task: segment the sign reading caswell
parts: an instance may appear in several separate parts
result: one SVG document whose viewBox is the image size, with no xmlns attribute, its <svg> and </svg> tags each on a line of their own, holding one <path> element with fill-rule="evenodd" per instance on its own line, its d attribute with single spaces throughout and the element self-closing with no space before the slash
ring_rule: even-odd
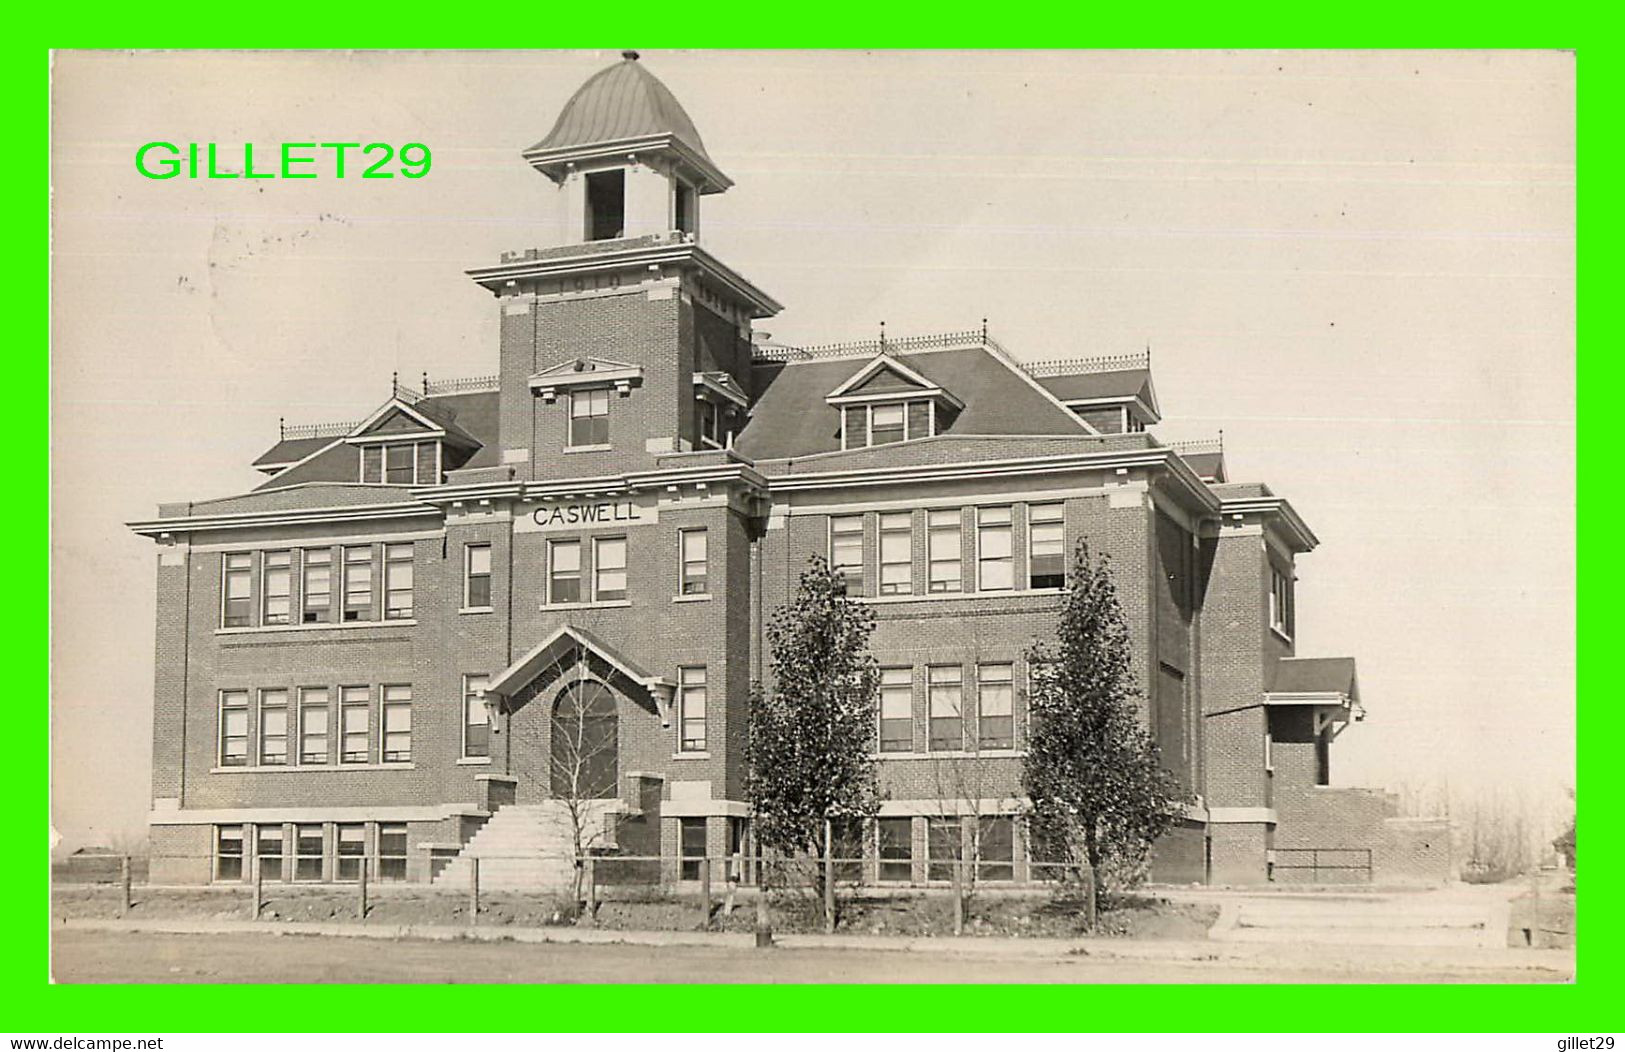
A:
<svg viewBox="0 0 1625 1052">
<path fill-rule="evenodd" d="M 658 520 L 658 511 L 652 501 L 631 497 L 601 500 L 559 501 L 540 504 L 529 509 L 528 513 L 515 517 L 515 532 L 540 532 L 614 526 L 628 527 L 651 524 Z"/>
</svg>

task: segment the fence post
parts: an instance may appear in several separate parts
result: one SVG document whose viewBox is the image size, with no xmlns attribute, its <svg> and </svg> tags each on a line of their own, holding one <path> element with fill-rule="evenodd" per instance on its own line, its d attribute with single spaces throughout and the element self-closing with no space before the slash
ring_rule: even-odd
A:
<svg viewBox="0 0 1625 1052">
<path fill-rule="evenodd" d="M 963 875 L 961 871 L 961 859 L 955 858 L 950 860 L 952 883 L 953 911 L 953 929 L 956 936 L 963 934 L 964 924 L 964 905 L 962 891 Z"/>
<path fill-rule="evenodd" d="M 477 925 L 477 917 L 479 909 L 479 872 L 480 858 L 470 856 L 469 918 L 470 927 Z"/>
<path fill-rule="evenodd" d="M 735 904 L 736 893 L 743 866 L 740 852 L 735 852 L 726 862 L 725 882 L 727 890 L 722 910 L 723 918 L 731 917 Z"/>
<path fill-rule="evenodd" d="M 832 820 L 826 816 L 824 832 L 824 900 L 823 905 L 825 934 L 832 934 L 835 929 L 835 909 L 834 870 Z"/>
<path fill-rule="evenodd" d="M 711 922 L 712 891 L 711 882 L 711 857 L 707 855 L 700 860 L 700 872 L 702 915 L 702 930 L 710 930 Z"/>
<path fill-rule="evenodd" d="M 263 898 L 263 859 L 256 853 L 253 860 L 252 886 L 253 894 L 252 919 L 256 921 L 260 920 Z"/>
<path fill-rule="evenodd" d="M 585 859 L 586 909 L 586 923 L 590 926 L 595 925 L 596 913 L 598 907 L 596 883 L 596 873 L 595 858 L 590 855 Z"/>
<path fill-rule="evenodd" d="M 125 855 L 121 857 L 120 872 L 120 879 L 122 894 L 120 916 L 126 915 L 132 907 L 131 891 L 132 869 L 130 856 Z"/>
<path fill-rule="evenodd" d="M 368 908 L 368 859 L 362 856 L 359 860 L 358 909 L 358 919 L 363 921 L 367 918 Z"/>
<path fill-rule="evenodd" d="M 755 944 L 757 948 L 767 948 L 773 946 L 773 939 L 767 897 L 767 873 L 766 860 L 759 847 L 755 865 L 757 894 L 755 925 Z"/>
</svg>

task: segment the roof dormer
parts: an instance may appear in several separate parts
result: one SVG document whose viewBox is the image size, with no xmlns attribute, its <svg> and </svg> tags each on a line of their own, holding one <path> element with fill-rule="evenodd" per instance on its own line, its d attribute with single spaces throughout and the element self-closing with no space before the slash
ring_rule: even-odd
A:
<svg viewBox="0 0 1625 1052">
<path fill-rule="evenodd" d="M 825 401 L 841 413 L 841 449 L 854 449 L 931 437 L 945 429 L 964 406 L 961 400 L 899 359 L 882 351 L 825 397 Z"/>
<path fill-rule="evenodd" d="M 359 449 L 359 481 L 365 483 L 426 486 L 439 484 L 445 471 L 464 462 L 482 443 L 456 424 L 450 413 L 437 410 L 426 402 L 403 396 L 397 387 L 397 394 L 354 428 L 342 441 Z"/>
</svg>

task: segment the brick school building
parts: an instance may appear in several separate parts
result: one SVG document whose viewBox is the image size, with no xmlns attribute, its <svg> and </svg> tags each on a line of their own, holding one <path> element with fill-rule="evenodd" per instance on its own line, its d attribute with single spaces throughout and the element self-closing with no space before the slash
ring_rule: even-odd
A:
<svg viewBox="0 0 1625 1052">
<path fill-rule="evenodd" d="M 1295 644 L 1295 562 L 1318 542 L 1288 501 L 1260 482 L 1232 481 L 1219 445 L 1172 446 L 1154 437 L 1161 412 L 1147 356 L 1018 360 L 983 330 L 812 347 L 779 346 L 752 329 L 781 306 L 704 246 L 702 202 L 732 185 L 669 90 L 633 55 L 587 80 L 525 159 L 564 200 L 556 241 L 469 271 L 501 316 L 492 375 L 402 386 L 351 424 L 289 427 L 253 465 L 268 477 L 250 493 L 169 505 L 131 527 L 157 544 L 158 606 L 151 831 L 155 882 L 240 881 L 258 861 L 272 881 L 355 880 L 362 858 L 381 880 L 452 881 L 474 856 L 497 883 L 546 884 L 559 872 L 501 859 L 568 853 L 561 800 L 588 797 L 599 846 L 663 857 L 678 877 L 685 857 L 729 854 L 750 844 L 744 757 L 749 686 L 767 675 L 764 628 L 814 554 L 827 556 L 878 620 L 871 647 L 882 669 L 875 742 L 885 797 L 877 821 L 849 835 L 868 881 L 923 884 L 946 875 L 930 862 L 974 851 L 987 881 L 1032 878 L 1019 813 L 1030 643 L 1054 635 L 1069 554 L 1081 537 L 1111 557 L 1131 631 L 1135 671 L 1164 760 L 1198 799 L 1155 853 L 1155 879 L 1210 883 L 1443 878 L 1449 863 L 1443 826 L 1399 819 L 1384 793 L 1329 787 L 1333 739 L 1362 712 L 1353 659 L 1298 656 Z"/>
</svg>

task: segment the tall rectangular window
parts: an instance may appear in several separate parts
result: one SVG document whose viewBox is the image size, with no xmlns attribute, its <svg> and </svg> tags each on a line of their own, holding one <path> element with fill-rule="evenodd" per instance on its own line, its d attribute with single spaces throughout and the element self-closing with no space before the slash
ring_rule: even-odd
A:
<svg viewBox="0 0 1625 1052">
<path fill-rule="evenodd" d="M 1064 506 L 1059 503 L 1030 505 L 1028 511 L 1028 534 L 1029 588 L 1063 588 L 1065 579 L 1064 560 Z"/>
<path fill-rule="evenodd" d="M 929 744 L 932 751 L 955 751 L 964 749 L 962 707 L 962 668 L 957 665 L 945 666 L 930 666 L 928 670 Z"/>
<path fill-rule="evenodd" d="M 684 529 L 679 533 L 680 549 L 680 595 L 708 594 L 708 537 L 706 528 Z"/>
<path fill-rule="evenodd" d="M 978 591 L 1012 590 L 1014 585 L 1011 508 L 1006 507 L 978 508 L 977 526 Z"/>
<path fill-rule="evenodd" d="M 963 826 L 958 816 L 932 816 L 927 822 L 928 869 L 927 878 L 934 881 L 952 881 L 956 863 L 962 857 L 963 843 Z"/>
<path fill-rule="evenodd" d="M 707 747 L 707 672 L 705 667 L 683 667 L 678 670 L 679 688 L 679 751 L 705 751 Z"/>
<path fill-rule="evenodd" d="M 863 539 L 863 516 L 834 516 L 830 520 L 830 558 L 831 568 L 845 577 L 848 596 L 864 596 Z"/>
<path fill-rule="evenodd" d="M 928 568 L 929 591 L 933 593 L 950 593 L 963 591 L 961 527 L 962 517 L 960 509 L 931 510 L 928 514 Z"/>
<path fill-rule="evenodd" d="M 439 442 L 418 442 L 416 446 L 416 484 L 421 486 L 426 485 L 436 485 L 439 481 Z"/>
<path fill-rule="evenodd" d="M 262 557 L 262 584 L 263 600 L 262 623 L 266 625 L 285 625 L 291 623 L 292 554 L 290 550 L 266 551 Z"/>
<path fill-rule="evenodd" d="M 909 668 L 883 668 L 880 675 L 879 752 L 910 752 L 913 748 L 912 688 L 914 671 Z"/>
<path fill-rule="evenodd" d="M 624 169 L 616 168 L 587 173 L 585 177 L 585 221 L 584 238 L 588 241 L 615 239 L 623 236 L 625 221 L 626 174 Z"/>
<path fill-rule="evenodd" d="M 319 881 L 323 879 L 324 839 L 323 826 L 318 823 L 296 825 L 294 841 L 295 854 L 294 877 L 295 881 Z"/>
<path fill-rule="evenodd" d="M 364 823 L 343 823 L 336 826 L 336 880 L 353 882 L 360 880 L 361 866 L 366 854 L 366 832 Z"/>
<path fill-rule="evenodd" d="M 368 445 L 361 448 L 361 481 L 365 483 L 381 483 L 383 479 L 383 447 L 379 445 Z"/>
<path fill-rule="evenodd" d="M 876 821 L 880 881 L 912 881 L 913 844 L 912 839 L 912 819 L 905 817 L 882 817 Z"/>
<path fill-rule="evenodd" d="M 908 594 L 912 592 L 912 512 L 884 513 L 880 517 L 880 575 L 879 590 L 881 595 Z"/>
<path fill-rule="evenodd" d="M 980 748 L 986 750 L 1007 750 L 1014 748 L 1013 725 L 1013 667 L 1009 664 L 978 665 L 978 739 Z"/>
<path fill-rule="evenodd" d="M 595 538 L 593 551 L 594 601 L 620 601 L 627 597 L 627 541 L 625 537 Z"/>
<path fill-rule="evenodd" d="M 302 623 L 317 623 L 329 621 L 332 599 L 332 550 L 327 547 L 303 550 Z"/>
<path fill-rule="evenodd" d="M 381 882 L 404 882 L 407 876 L 408 838 L 407 826 L 403 823 L 381 823 L 378 828 L 378 877 Z"/>
<path fill-rule="evenodd" d="M 271 825 L 259 825 L 255 827 L 256 844 L 255 848 L 256 862 L 263 879 L 275 881 L 284 879 L 283 861 L 284 855 L 284 832 L 280 823 Z"/>
<path fill-rule="evenodd" d="M 414 614 L 414 547 L 411 543 L 385 545 L 385 619 L 411 619 Z"/>
<path fill-rule="evenodd" d="M 247 766 L 249 762 L 249 692 L 245 690 L 225 690 L 220 693 L 220 736 L 219 761 L 221 766 Z"/>
<path fill-rule="evenodd" d="M 463 756 L 471 758 L 490 757 L 490 713 L 482 692 L 488 687 L 490 676 L 485 674 L 463 676 Z"/>
<path fill-rule="evenodd" d="M 465 584 L 464 607 L 470 609 L 486 609 L 491 607 L 492 601 L 491 546 L 487 544 L 470 544 L 465 547 Z"/>
<path fill-rule="evenodd" d="M 214 879 L 218 881 L 241 881 L 244 876 L 243 862 L 244 856 L 243 825 L 221 825 L 216 827 L 216 854 Z"/>
<path fill-rule="evenodd" d="M 413 484 L 415 472 L 415 452 L 414 445 L 410 443 L 396 443 L 385 446 L 385 482 L 389 484 L 408 485 Z"/>
<path fill-rule="evenodd" d="M 1289 639 L 1293 636 L 1294 610 L 1293 581 L 1291 576 L 1271 566 L 1270 623 L 1273 628 Z"/>
<path fill-rule="evenodd" d="M 610 392 L 607 388 L 572 392 L 569 396 L 569 446 L 574 447 L 600 446 L 609 444 L 609 412 Z"/>
<path fill-rule="evenodd" d="M 222 627 L 245 627 L 251 625 L 252 611 L 252 566 L 253 558 L 251 553 L 228 553 L 223 556 Z"/>
<path fill-rule="evenodd" d="M 982 816 L 978 822 L 977 851 L 977 875 L 979 880 L 996 881 L 1010 881 L 1014 879 L 1014 820 L 1009 816 Z"/>
<path fill-rule="evenodd" d="M 383 688 L 382 719 L 382 763 L 406 763 L 412 760 L 412 728 L 411 687 L 403 685 L 388 685 Z"/>
<path fill-rule="evenodd" d="M 284 689 L 262 689 L 259 693 L 259 731 L 260 745 L 258 763 L 267 766 L 279 766 L 288 764 L 288 691 Z"/>
<path fill-rule="evenodd" d="M 326 765 L 329 761 L 329 691 L 324 688 L 301 688 L 300 693 L 300 730 L 299 763 L 303 765 Z"/>
<path fill-rule="evenodd" d="M 581 601 L 581 542 L 577 539 L 550 541 L 548 547 L 548 600 L 549 604 L 577 603 Z"/>
<path fill-rule="evenodd" d="M 903 441 L 905 429 L 905 410 L 903 404 L 886 404 L 871 406 L 870 431 L 870 445 L 888 444 Z"/>
<path fill-rule="evenodd" d="M 700 869 L 703 864 L 706 853 L 706 840 L 707 820 L 702 817 L 684 817 L 679 819 L 680 826 L 681 880 L 700 880 Z"/>
<path fill-rule="evenodd" d="M 344 598 L 343 621 L 348 622 L 371 620 L 372 615 L 372 546 L 359 546 L 344 548 Z"/>
<path fill-rule="evenodd" d="M 367 764 L 370 760 L 370 692 L 368 687 L 341 687 L 340 719 L 341 723 L 341 762 L 347 764 Z"/>
</svg>

